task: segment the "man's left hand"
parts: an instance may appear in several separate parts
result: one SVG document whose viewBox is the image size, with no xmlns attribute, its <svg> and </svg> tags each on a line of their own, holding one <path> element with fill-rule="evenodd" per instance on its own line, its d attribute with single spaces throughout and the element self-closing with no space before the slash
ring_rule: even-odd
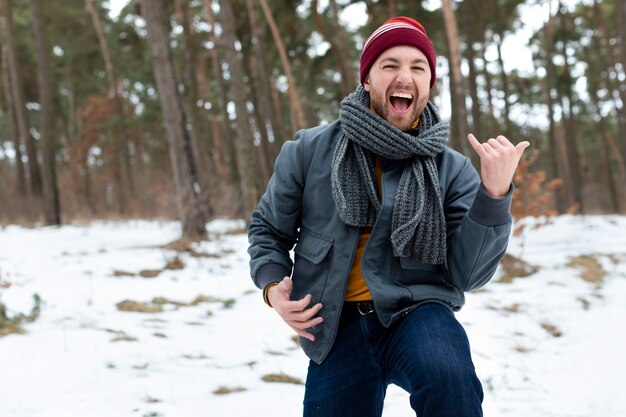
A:
<svg viewBox="0 0 626 417">
<path fill-rule="evenodd" d="M 506 137 L 500 135 L 495 138 L 490 138 L 486 143 L 480 143 L 473 134 L 469 134 L 467 139 L 480 158 L 481 180 L 486 190 L 491 197 L 498 198 L 504 197 L 509 191 L 513 176 L 524 151 L 530 144 L 528 141 L 523 141 L 514 146 Z"/>
</svg>

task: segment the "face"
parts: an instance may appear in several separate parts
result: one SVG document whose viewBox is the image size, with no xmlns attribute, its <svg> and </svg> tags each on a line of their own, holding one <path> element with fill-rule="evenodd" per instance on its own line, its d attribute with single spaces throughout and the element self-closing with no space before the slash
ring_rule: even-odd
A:
<svg viewBox="0 0 626 417">
<path fill-rule="evenodd" d="M 383 52 L 373 64 L 363 85 L 366 91 L 370 92 L 370 106 L 375 112 L 400 130 L 405 131 L 410 128 L 426 106 L 429 98 L 431 73 L 426 56 L 417 48 L 403 45 L 390 48 Z"/>
</svg>

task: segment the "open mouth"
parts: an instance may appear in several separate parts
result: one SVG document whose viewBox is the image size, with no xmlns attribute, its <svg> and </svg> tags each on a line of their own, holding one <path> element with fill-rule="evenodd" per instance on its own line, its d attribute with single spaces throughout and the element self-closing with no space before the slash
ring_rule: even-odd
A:
<svg viewBox="0 0 626 417">
<path fill-rule="evenodd" d="M 413 95 L 408 93 L 393 92 L 390 97 L 390 103 L 393 109 L 397 112 L 402 113 L 407 111 L 410 107 L 413 102 Z"/>
</svg>

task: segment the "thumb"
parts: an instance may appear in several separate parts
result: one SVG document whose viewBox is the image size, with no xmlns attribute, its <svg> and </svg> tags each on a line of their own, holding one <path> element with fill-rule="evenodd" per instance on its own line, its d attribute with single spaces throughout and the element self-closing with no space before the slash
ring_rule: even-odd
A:
<svg viewBox="0 0 626 417">
<path fill-rule="evenodd" d="M 519 155 L 521 156 L 525 149 L 530 146 L 530 142 L 528 141 L 522 141 L 515 146 L 518 154 Z"/>
<path fill-rule="evenodd" d="M 290 277 L 286 276 L 281 282 L 280 285 L 282 290 L 288 292 L 286 293 L 290 294 L 292 287 L 292 281 Z"/>
</svg>

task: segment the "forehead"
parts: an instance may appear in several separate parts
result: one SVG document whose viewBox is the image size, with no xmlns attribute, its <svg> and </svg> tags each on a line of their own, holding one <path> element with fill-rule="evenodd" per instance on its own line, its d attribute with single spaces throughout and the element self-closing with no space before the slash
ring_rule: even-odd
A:
<svg viewBox="0 0 626 417">
<path fill-rule="evenodd" d="M 415 47 L 407 45 L 401 45 L 392 47 L 384 51 L 377 59 L 377 61 L 381 61 L 385 59 L 393 59 L 399 61 L 423 61 L 427 62 L 427 59 L 425 55 L 422 51 Z"/>
</svg>

